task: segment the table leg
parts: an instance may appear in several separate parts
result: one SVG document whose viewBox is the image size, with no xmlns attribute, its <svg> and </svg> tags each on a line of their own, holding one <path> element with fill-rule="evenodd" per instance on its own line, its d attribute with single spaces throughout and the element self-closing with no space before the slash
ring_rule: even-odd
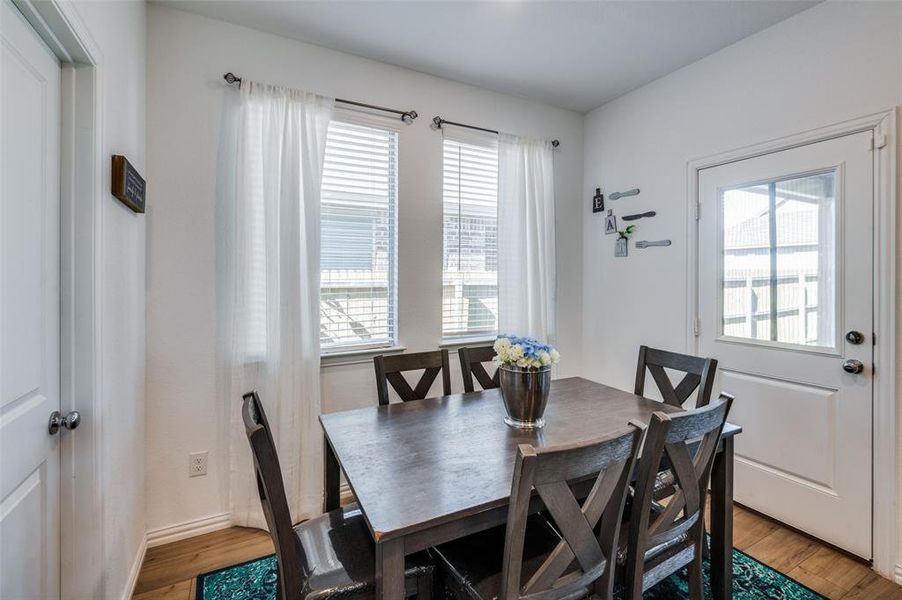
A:
<svg viewBox="0 0 902 600">
<path fill-rule="evenodd" d="M 376 600 L 403 600 L 405 592 L 405 562 L 403 537 L 376 543 Z"/>
<path fill-rule="evenodd" d="M 723 449 L 717 454 L 713 466 L 711 486 L 711 583 L 715 600 L 729 600 L 732 596 L 733 519 L 733 479 L 734 441 L 732 436 L 722 439 Z"/>
<path fill-rule="evenodd" d="M 323 511 L 328 512 L 340 507 L 340 470 L 338 462 L 328 440 L 324 438 L 324 498 Z"/>
</svg>

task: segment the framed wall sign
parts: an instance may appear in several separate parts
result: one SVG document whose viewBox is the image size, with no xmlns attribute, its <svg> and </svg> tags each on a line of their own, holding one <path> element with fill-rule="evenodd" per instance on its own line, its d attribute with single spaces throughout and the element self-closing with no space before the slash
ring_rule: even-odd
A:
<svg viewBox="0 0 902 600">
<path fill-rule="evenodd" d="M 123 155 L 112 155 L 112 170 L 111 193 L 124 204 L 137 213 L 145 213 L 145 201 L 146 183 L 144 179 Z"/>
<path fill-rule="evenodd" d="M 596 188 L 595 194 L 592 199 L 592 209 L 593 213 L 598 212 L 604 212 L 604 197 L 600 190 L 600 188 Z"/>
<path fill-rule="evenodd" d="M 617 233 L 617 228 L 616 217 L 613 213 L 611 208 L 606 216 L 605 227 L 605 234 L 612 234 Z"/>
</svg>

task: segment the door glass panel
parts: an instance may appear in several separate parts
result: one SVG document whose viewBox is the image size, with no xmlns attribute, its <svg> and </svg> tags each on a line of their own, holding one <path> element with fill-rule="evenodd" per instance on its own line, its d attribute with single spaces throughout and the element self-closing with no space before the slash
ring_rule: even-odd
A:
<svg viewBox="0 0 902 600">
<path fill-rule="evenodd" d="M 719 191 L 722 228 L 722 259 L 721 312 L 722 332 L 725 336 L 808 346 L 833 347 L 835 343 L 835 280 L 836 234 L 835 171 L 777 180 Z"/>
</svg>

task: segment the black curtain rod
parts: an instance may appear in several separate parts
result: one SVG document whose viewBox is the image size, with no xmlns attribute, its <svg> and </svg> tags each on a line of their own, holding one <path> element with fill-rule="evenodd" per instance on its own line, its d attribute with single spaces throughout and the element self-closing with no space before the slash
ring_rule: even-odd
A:
<svg viewBox="0 0 902 600">
<path fill-rule="evenodd" d="M 405 123 L 412 123 L 418 116 L 417 112 L 413 110 L 406 111 L 402 110 L 388 108 L 376 105 L 338 98 L 334 102 L 360 107 L 386 112 L 393 114 L 399 115 L 401 120 Z M 231 72 L 227 72 L 223 77 L 226 82 L 230 85 L 235 84 L 241 85 L 242 79 Z"/>
<path fill-rule="evenodd" d="M 435 116 L 432 121 L 432 128 L 436 130 L 440 129 L 446 124 L 454 126 L 496 134 L 499 134 L 499 131 L 482 127 L 465 124 L 444 119 L 439 116 Z M 560 144 L 559 140 L 555 139 L 550 142 L 554 148 L 558 148 Z"/>
</svg>

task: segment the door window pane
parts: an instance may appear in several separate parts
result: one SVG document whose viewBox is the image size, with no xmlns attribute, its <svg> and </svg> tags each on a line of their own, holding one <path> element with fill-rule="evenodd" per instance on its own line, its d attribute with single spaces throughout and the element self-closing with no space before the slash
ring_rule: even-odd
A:
<svg viewBox="0 0 902 600">
<path fill-rule="evenodd" d="M 778 180 L 720 191 L 723 231 L 722 327 L 724 336 L 820 347 L 833 347 L 835 343 L 835 259 L 836 255 L 835 190 L 835 171 Z"/>
</svg>

